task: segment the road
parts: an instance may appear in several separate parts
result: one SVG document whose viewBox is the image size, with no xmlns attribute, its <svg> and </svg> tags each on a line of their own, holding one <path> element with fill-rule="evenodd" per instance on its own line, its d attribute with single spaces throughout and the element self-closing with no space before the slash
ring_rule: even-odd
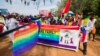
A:
<svg viewBox="0 0 100 56">
<path fill-rule="evenodd" d="M 78 52 L 68 50 L 57 48 L 52 47 L 48 46 L 41 45 L 37 45 L 29 51 L 23 54 L 22 56 L 83 56 L 82 51 L 82 42 L 80 45 L 80 48 Z M 12 53 L 12 44 L 9 39 L 10 38 L 4 37 L 2 38 L 0 38 L 0 56 L 13 56 Z M 98 38 L 100 38 L 98 35 L 95 42 L 91 41 L 93 40 L 89 41 L 88 46 L 87 56 L 100 56 L 100 39 Z"/>
</svg>

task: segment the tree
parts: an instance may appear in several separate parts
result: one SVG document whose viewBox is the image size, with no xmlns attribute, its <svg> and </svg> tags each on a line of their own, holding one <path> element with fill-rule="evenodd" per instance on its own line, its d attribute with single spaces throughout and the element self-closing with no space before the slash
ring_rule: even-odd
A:
<svg viewBox="0 0 100 56">
<path fill-rule="evenodd" d="M 100 13 L 99 10 L 100 12 L 99 7 L 100 9 L 100 0 L 90 0 L 92 1 L 88 0 L 72 0 L 72 2 L 70 10 L 74 12 L 79 12 L 79 13 L 83 11 L 83 10 L 87 10 L 89 12 L 94 12 L 96 14 Z M 64 8 L 67 1 L 68 0 L 61 0 L 63 1 L 59 4 L 58 8 L 59 6 L 59 10 L 58 11 L 64 10 L 62 9 Z M 97 11 L 98 11 L 98 12 L 97 13 Z"/>
<path fill-rule="evenodd" d="M 94 0 L 93 3 L 94 5 L 92 7 L 94 13 L 100 17 L 100 0 Z"/>
<path fill-rule="evenodd" d="M 92 13 L 99 17 L 100 17 L 100 0 L 72 0 L 72 2 L 70 10 L 74 12 L 79 12 L 80 13 L 85 10 L 86 11 L 90 13 Z M 58 3 L 58 12 L 57 10 L 58 13 L 62 11 L 65 6 L 65 5 L 67 1 L 68 0 L 62 0 L 62 2 L 60 3 Z M 97 30 L 98 30 L 97 33 L 100 34 L 100 29 L 99 31 L 100 27 L 100 23 L 97 23 L 100 22 L 100 18 L 97 18 L 97 22 L 96 26 Z"/>
</svg>

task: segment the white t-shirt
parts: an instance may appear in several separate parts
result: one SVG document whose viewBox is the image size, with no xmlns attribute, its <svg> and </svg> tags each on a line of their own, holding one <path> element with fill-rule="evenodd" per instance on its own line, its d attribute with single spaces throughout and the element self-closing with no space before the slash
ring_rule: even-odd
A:
<svg viewBox="0 0 100 56">
<path fill-rule="evenodd" d="M 91 23 L 92 23 L 88 18 L 87 22 L 87 26 L 86 24 L 85 27 L 86 25 L 85 30 L 90 30 L 92 26 Z M 82 24 L 81 27 L 84 27 L 84 20 L 82 20 Z"/>
<path fill-rule="evenodd" d="M 93 19 L 92 23 L 93 21 L 93 24 L 94 26 L 97 20 L 95 19 Z"/>
<path fill-rule="evenodd" d="M 91 29 L 92 28 L 93 28 L 96 22 L 96 19 L 91 20 L 93 21 L 90 20 Z"/>
<path fill-rule="evenodd" d="M 16 19 L 12 18 L 6 20 L 6 25 L 8 28 L 8 30 L 14 29 L 14 28 L 18 27 L 18 21 Z"/>
</svg>

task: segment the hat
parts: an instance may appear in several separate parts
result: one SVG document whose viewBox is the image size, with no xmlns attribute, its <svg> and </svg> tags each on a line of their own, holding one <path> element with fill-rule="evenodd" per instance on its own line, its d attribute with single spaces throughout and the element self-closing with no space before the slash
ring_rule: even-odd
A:
<svg viewBox="0 0 100 56">
<path fill-rule="evenodd" d="M 67 15 L 70 16 L 71 16 L 71 14 Z"/>
</svg>

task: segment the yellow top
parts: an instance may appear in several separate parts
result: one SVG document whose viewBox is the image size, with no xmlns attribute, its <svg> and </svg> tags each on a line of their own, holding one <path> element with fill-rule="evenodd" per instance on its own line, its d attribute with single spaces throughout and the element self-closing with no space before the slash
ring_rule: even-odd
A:
<svg viewBox="0 0 100 56">
<path fill-rule="evenodd" d="M 89 21 L 89 19 L 84 19 L 83 25 L 86 26 L 88 25 Z"/>
</svg>

